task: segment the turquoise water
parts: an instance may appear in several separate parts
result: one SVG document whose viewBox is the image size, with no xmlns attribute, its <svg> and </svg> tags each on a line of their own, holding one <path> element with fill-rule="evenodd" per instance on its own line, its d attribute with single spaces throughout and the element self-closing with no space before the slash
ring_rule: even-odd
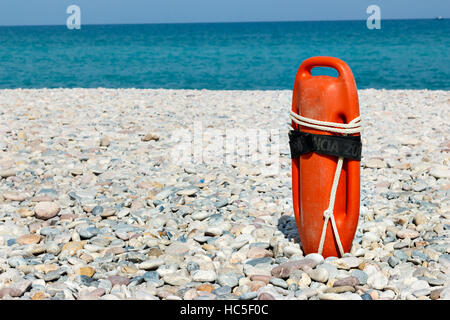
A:
<svg viewBox="0 0 450 320">
<path fill-rule="evenodd" d="M 365 21 L 248 23 L 115 25 L 83 25 L 81 30 L 69 30 L 64 26 L 0 27 L 0 88 L 35 88 L 76 87 L 206 89 L 291 89 L 300 63 L 308 57 L 320 55 L 336 56 L 347 62 L 353 70 L 358 88 L 415 89 L 450 89 L 450 19 L 438 20 L 400 20 L 382 21 L 381 30 L 368 30 Z"/>
</svg>

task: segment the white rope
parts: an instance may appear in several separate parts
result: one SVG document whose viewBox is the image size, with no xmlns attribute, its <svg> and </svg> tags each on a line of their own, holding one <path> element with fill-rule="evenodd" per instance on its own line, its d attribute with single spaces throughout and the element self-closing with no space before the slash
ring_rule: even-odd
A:
<svg viewBox="0 0 450 320">
<path fill-rule="evenodd" d="M 361 133 L 361 119 L 359 116 L 351 121 L 347 124 L 329 122 L 312 119 L 301 116 L 291 111 L 290 116 L 291 120 L 300 125 L 320 130 L 338 133 L 342 133 L 345 135 L 353 133 Z M 322 254 L 328 222 L 331 220 L 331 224 L 335 235 L 341 256 L 344 256 L 344 250 L 339 235 L 336 223 L 334 217 L 334 207 L 337 190 L 338 185 L 343 163 L 343 157 L 339 157 L 338 160 L 330 195 L 329 204 L 328 208 L 323 213 L 325 219 L 317 253 Z"/>
<path fill-rule="evenodd" d="M 359 133 L 361 129 L 360 121 L 361 121 L 360 117 L 355 118 L 347 124 L 322 121 L 321 121 L 304 117 L 297 114 L 290 110 L 290 118 L 295 122 L 300 125 L 324 131 L 331 131 L 331 132 L 347 134 Z"/>
<path fill-rule="evenodd" d="M 340 239 L 333 213 L 334 206 L 337 189 L 341 171 L 343 162 L 343 157 L 339 157 L 336 170 L 331 192 L 330 197 L 329 204 L 328 208 L 324 212 L 325 221 L 324 223 L 320 241 L 318 251 L 319 254 L 322 254 L 325 239 L 326 231 L 329 219 L 331 219 L 331 223 L 337 242 L 341 256 L 343 256 L 344 252 Z"/>
</svg>

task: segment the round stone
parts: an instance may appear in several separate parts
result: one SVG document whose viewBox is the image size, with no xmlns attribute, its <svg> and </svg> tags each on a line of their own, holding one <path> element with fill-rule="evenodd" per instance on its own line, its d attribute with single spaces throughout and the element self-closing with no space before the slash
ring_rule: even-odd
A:
<svg viewBox="0 0 450 320">
<path fill-rule="evenodd" d="M 193 272 L 192 273 L 192 279 L 193 281 L 206 282 L 211 282 L 215 281 L 217 276 L 215 272 L 212 270 L 197 270 Z"/>
<path fill-rule="evenodd" d="M 160 279 L 159 274 L 155 271 L 147 271 L 141 276 L 145 279 L 144 280 L 148 282 L 153 281 L 158 281 Z"/>
<path fill-rule="evenodd" d="M 90 239 L 95 236 L 99 233 L 99 229 L 98 229 L 94 227 L 90 227 L 88 228 L 84 228 L 79 230 L 79 232 L 78 232 L 82 240 L 83 239 Z"/>
<path fill-rule="evenodd" d="M 39 202 L 35 207 L 35 216 L 40 219 L 45 220 L 50 219 L 54 217 L 59 213 L 60 209 L 59 205 L 57 203 L 44 201 L 45 202 Z"/>
<path fill-rule="evenodd" d="M 318 265 L 322 264 L 324 261 L 324 257 L 321 255 L 317 253 L 311 253 L 305 256 L 306 259 L 310 259 L 312 260 Z"/>
<path fill-rule="evenodd" d="M 22 245 L 31 244 L 36 244 L 40 242 L 41 238 L 41 236 L 36 234 L 28 234 L 26 235 L 21 236 L 15 240 L 20 244 Z"/>
<path fill-rule="evenodd" d="M 416 231 L 411 229 L 404 229 L 397 232 L 397 237 L 403 239 L 407 238 L 412 239 L 414 239 L 420 236 L 419 232 Z"/>
<path fill-rule="evenodd" d="M 80 275 L 82 275 L 86 276 L 91 277 L 93 276 L 95 272 L 94 268 L 88 266 L 86 267 L 82 267 L 78 269 L 76 273 Z"/>
<path fill-rule="evenodd" d="M 117 213 L 117 210 L 114 208 L 104 208 L 100 214 L 101 217 L 105 218 L 113 216 Z"/>
<path fill-rule="evenodd" d="M 61 249 L 62 252 L 66 251 L 71 255 L 78 253 L 76 252 L 84 248 L 85 242 L 83 241 L 71 241 L 73 242 L 69 242 L 65 243 Z"/>
<path fill-rule="evenodd" d="M 117 275 L 112 275 L 114 276 L 109 276 L 107 279 L 111 282 L 112 286 L 117 285 L 128 285 L 130 281 L 130 279 L 126 277 Z"/>
<path fill-rule="evenodd" d="M 334 287 L 345 286 L 355 286 L 359 284 L 359 279 L 353 276 L 349 276 L 351 277 L 347 277 L 339 279 L 336 280 L 333 285 Z"/>
<path fill-rule="evenodd" d="M 104 210 L 102 206 L 97 205 L 97 206 L 94 207 L 91 212 L 94 215 L 100 215 L 103 211 Z"/>
<path fill-rule="evenodd" d="M 356 269 L 357 270 L 353 270 L 351 274 L 352 276 L 358 279 L 360 285 L 365 285 L 367 283 L 368 275 L 364 271 Z"/>
<path fill-rule="evenodd" d="M 232 288 L 238 285 L 239 281 L 237 276 L 233 274 L 219 274 L 217 280 L 218 283 L 222 286 L 228 286 Z"/>
<path fill-rule="evenodd" d="M 153 258 L 155 259 L 151 259 L 141 262 L 138 266 L 138 268 L 142 270 L 155 270 L 159 267 L 164 264 L 164 260 L 160 258 Z"/>
<path fill-rule="evenodd" d="M 22 218 L 25 218 L 30 217 L 34 215 L 34 211 L 33 211 L 28 208 L 21 208 L 17 210 L 17 211 Z"/>
<path fill-rule="evenodd" d="M 401 261 L 406 261 L 408 259 L 408 255 L 403 251 L 399 250 L 394 250 L 393 254 L 393 258 L 394 257 L 400 260 Z"/>
<path fill-rule="evenodd" d="M 285 280 L 278 278 L 271 278 L 269 282 L 275 286 L 280 287 L 284 289 L 287 289 L 288 287 L 288 285 Z"/>
<path fill-rule="evenodd" d="M 387 286 L 388 282 L 388 278 L 381 272 L 375 272 L 369 276 L 367 280 L 367 284 L 373 288 L 378 290 L 382 290 L 383 289 Z"/>
<path fill-rule="evenodd" d="M 194 220 L 203 220 L 210 216 L 212 214 L 206 211 L 198 211 L 200 212 L 196 212 L 191 215 L 191 218 Z"/>
<path fill-rule="evenodd" d="M 398 259 L 398 258 L 394 256 L 390 256 L 388 260 L 388 264 L 393 268 L 400 263 L 400 259 Z"/>
<path fill-rule="evenodd" d="M 177 286 L 184 286 L 191 281 L 191 279 L 188 274 L 186 270 L 179 270 L 163 276 L 163 278 L 164 282 L 170 285 Z"/>
<path fill-rule="evenodd" d="M 239 297 L 240 300 L 251 300 L 255 299 L 258 295 L 257 292 L 245 292 L 247 293 L 242 293 Z"/>
<path fill-rule="evenodd" d="M 438 167 L 440 168 L 434 168 L 431 170 L 430 171 L 430 175 L 438 179 L 443 179 L 448 178 L 446 179 L 450 178 L 450 171 L 448 168 L 442 167 Z"/>
<path fill-rule="evenodd" d="M 222 286 L 218 288 L 217 288 L 212 291 L 212 293 L 218 296 L 225 295 L 231 293 L 231 287 L 229 286 Z"/>
<path fill-rule="evenodd" d="M 258 297 L 258 300 L 276 300 L 273 295 L 270 295 L 272 294 L 266 292 L 262 292 Z"/>
<path fill-rule="evenodd" d="M 56 236 L 61 234 L 61 233 L 58 229 L 51 227 L 44 227 L 39 230 L 40 235 L 48 237 L 49 236 Z"/>
<path fill-rule="evenodd" d="M 16 172 L 13 170 L 0 170 L 0 177 L 5 178 L 11 177 L 16 175 Z"/>
<path fill-rule="evenodd" d="M 329 274 L 327 270 L 327 269 L 319 267 L 317 268 L 312 270 L 308 273 L 311 279 L 315 281 L 323 283 L 327 282 L 328 278 L 329 278 Z"/>
<path fill-rule="evenodd" d="M 23 201 L 27 198 L 27 195 L 25 193 L 7 192 L 3 194 L 3 198 L 6 200 L 22 202 Z"/>
<path fill-rule="evenodd" d="M 198 190 L 195 188 L 188 188 L 186 189 L 185 189 L 177 191 L 177 194 L 181 196 L 191 196 L 196 194 Z"/>
</svg>

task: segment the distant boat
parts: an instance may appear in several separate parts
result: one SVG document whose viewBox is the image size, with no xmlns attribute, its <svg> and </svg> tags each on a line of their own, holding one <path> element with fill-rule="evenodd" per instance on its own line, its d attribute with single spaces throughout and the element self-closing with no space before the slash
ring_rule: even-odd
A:
<svg viewBox="0 0 450 320">
<path fill-rule="evenodd" d="M 443 17 L 441 16 L 436 17 L 437 20 L 443 20 Z"/>
</svg>

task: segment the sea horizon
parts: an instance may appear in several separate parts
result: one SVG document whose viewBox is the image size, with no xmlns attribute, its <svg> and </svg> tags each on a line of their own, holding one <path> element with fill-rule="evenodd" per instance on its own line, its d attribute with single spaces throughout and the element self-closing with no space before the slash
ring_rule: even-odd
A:
<svg viewBox="0 0 450 320">
<path fill-rule="evenodd" d="M 148 22 L 126 23 L 83 23 L 82 26 L 106 26 L 110 25 L 114 26 L 127 25 L 162 25 L 185 24 L 241 24 L 270 23 L 290 23 L 313 22 L 366 22 L 368 18 L 362 18 L 360 19 L 338 19 L 334 20 L 330 19 L 324 20 L 274 20 L 263 21 L 265 20 L 257 21 L 217 21 L 187 22 Z M 435 17 L 433 18 L 383 18 L 382 22 L 383 21 L 394 21 L 437 20 L 445 20 L 450 19 L 450 17 Z M 0 23 L 0 28 L 5 27 L 53 27 L 51 26 L 60 27 L 66 27 L 66 23 L 59 24 L 37 24 L 23 25 L 25 24 L 17 25 L 1 25 Z"/>
</svg>

